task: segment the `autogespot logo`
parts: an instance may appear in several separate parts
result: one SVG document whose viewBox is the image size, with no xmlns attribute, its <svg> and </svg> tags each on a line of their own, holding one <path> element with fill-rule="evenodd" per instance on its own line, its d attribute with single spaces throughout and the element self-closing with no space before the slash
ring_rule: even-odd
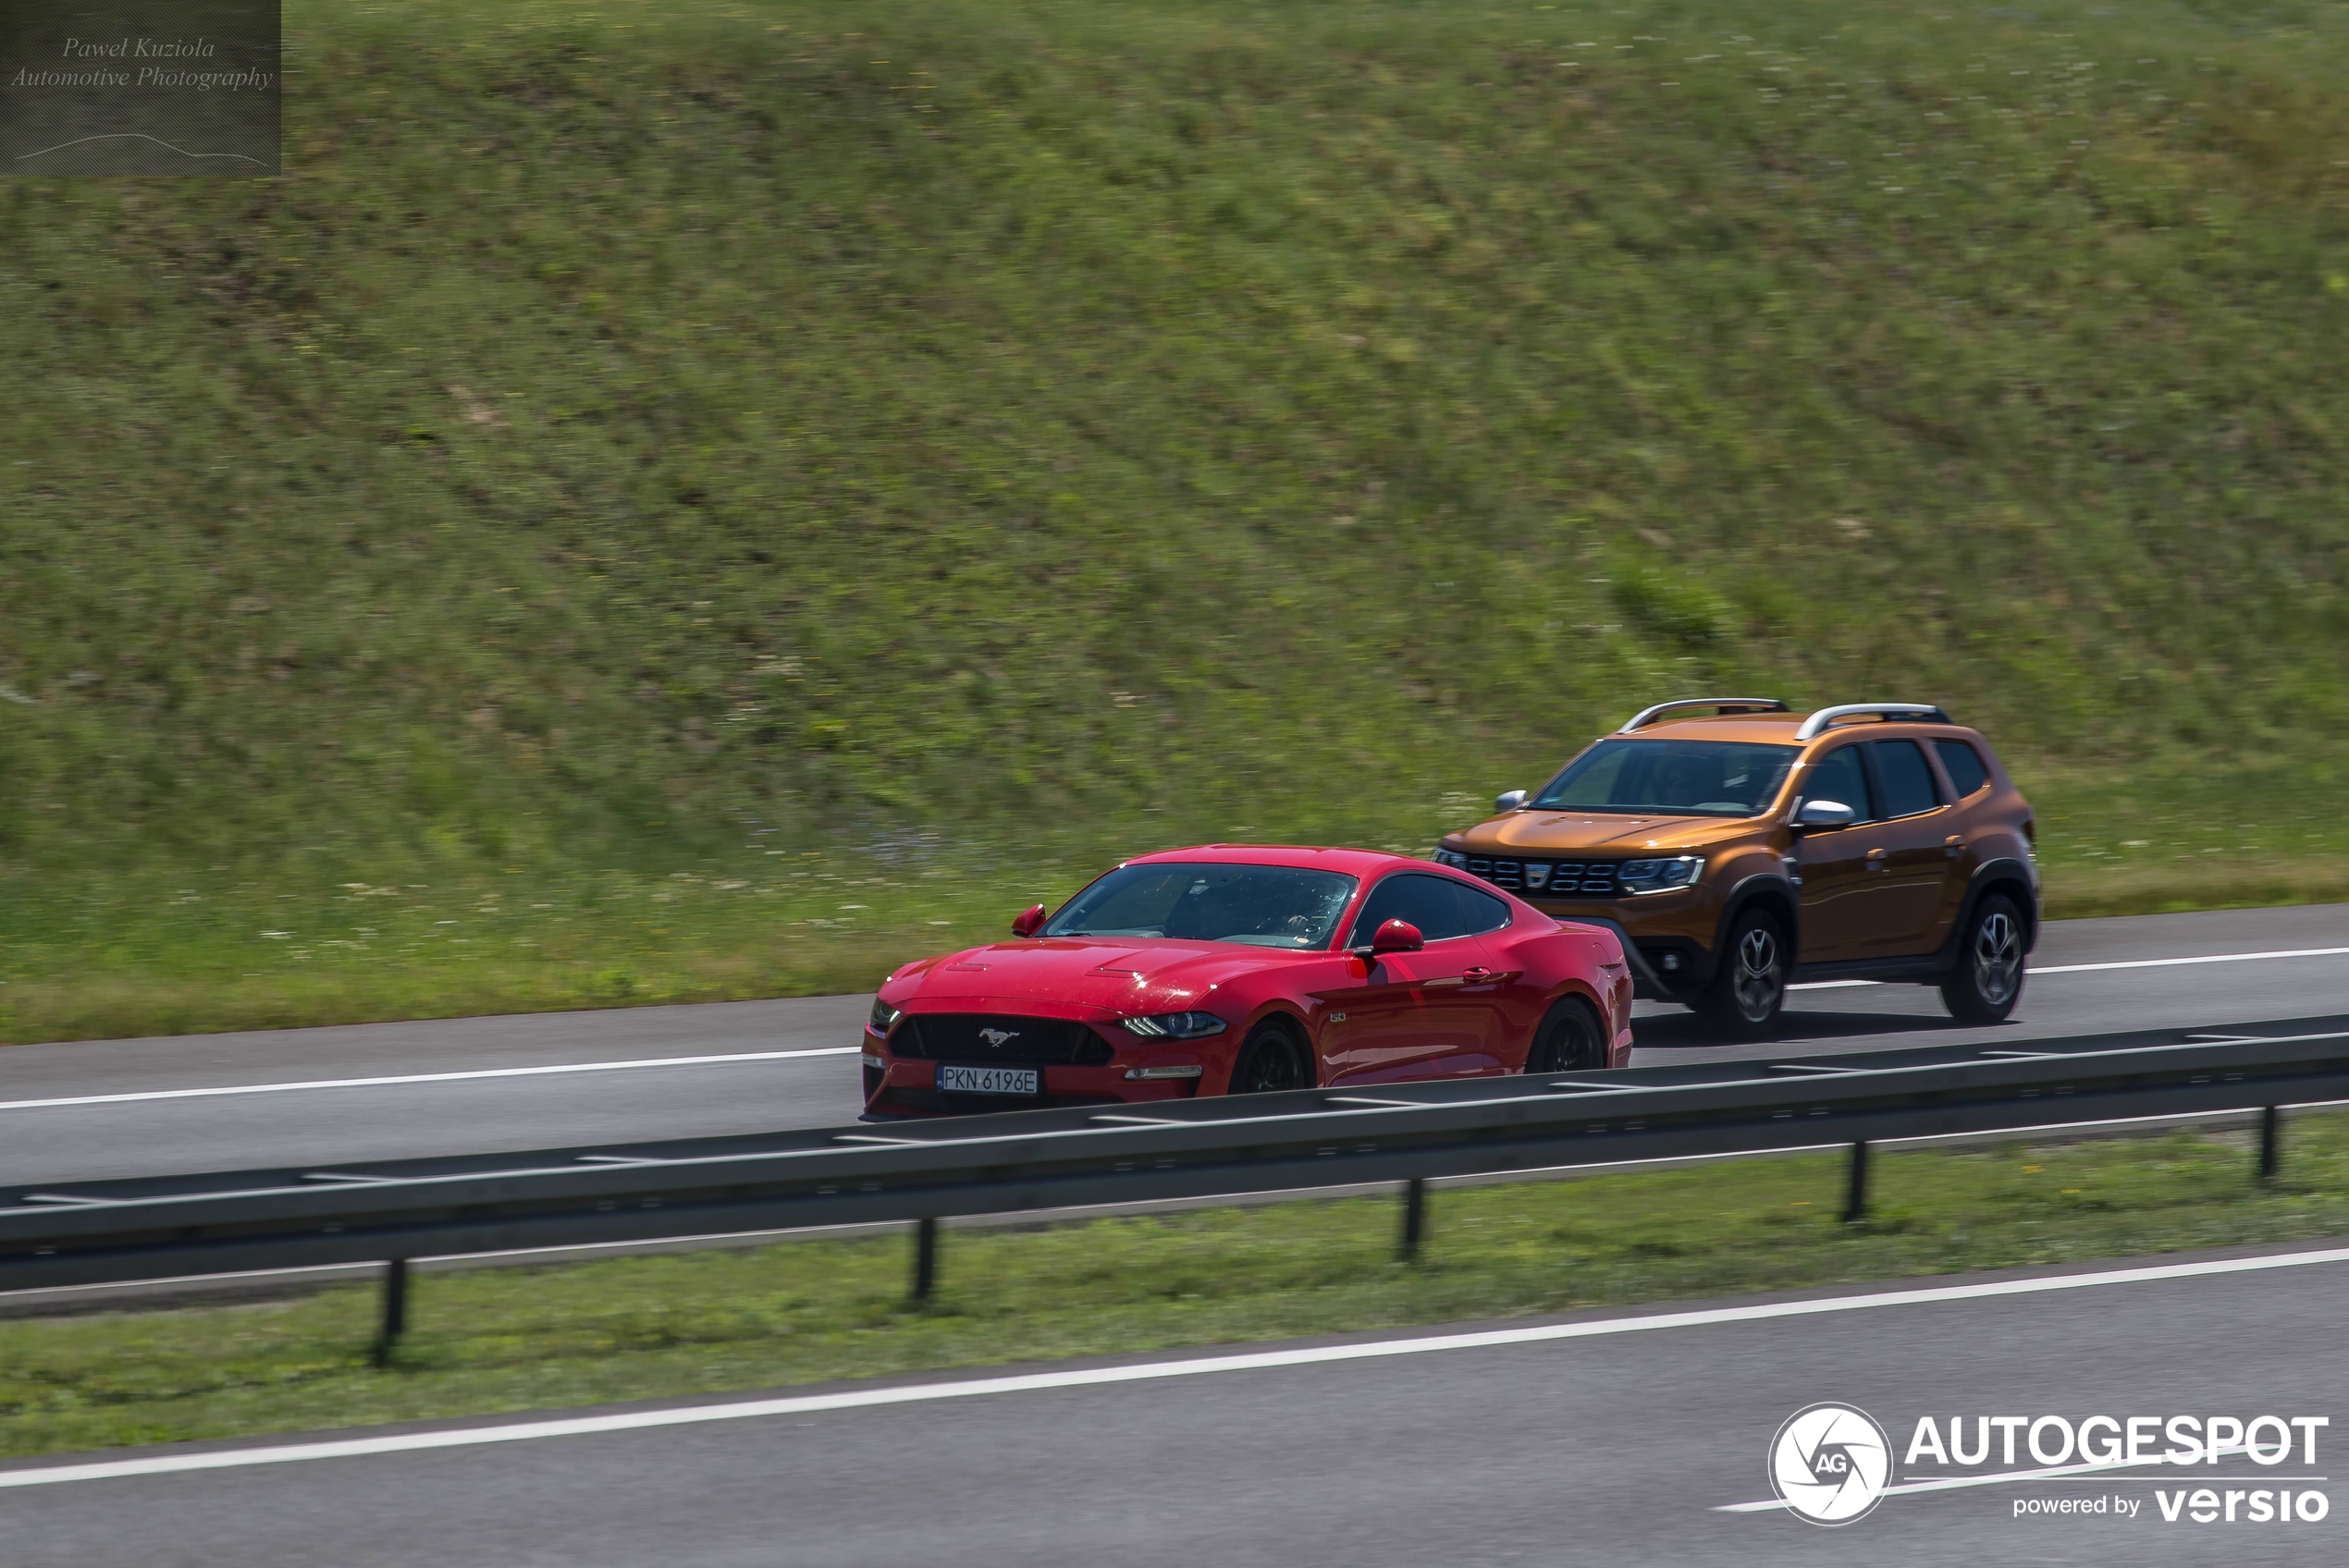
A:
<svg viewBox="0 0 2349 1568">
<path fill-rule="evenodd" d="M 1891 1478 L 1891 1446 L 1883 1428 L 1866 1413 L 1844 1404 L 1822 1402 L 1798 1412 L 1782 1425 L 1769 1447 L 1769 1469 L 1775 1491 L 1789 1511 L 1813 1524 L 1839 1526 L 1863 1517 L 1876 1506 Z"/>
</svg>

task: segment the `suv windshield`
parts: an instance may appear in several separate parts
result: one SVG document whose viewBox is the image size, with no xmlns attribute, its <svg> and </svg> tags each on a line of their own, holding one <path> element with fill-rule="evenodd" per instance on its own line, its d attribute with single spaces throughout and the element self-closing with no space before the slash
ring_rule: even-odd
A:
<svg viewBox="0 0 2349 1568">
<path fill-rule="evenodd" d="M 1752 816 L 1765 811 L 1773 800 L 1800 748 L 1791 745 L 1657 739 L 1601 741 L 1588 749 L 1528 803 L 1532 807 L 1642 815 Z"/>
<path fill-rule="evenodd" d="M 1174 937 L 1286 949 L 1312 949 L 1325 945 L 1358 885 L 1353 876 L 1301 868 L 1251 864 L 1159 863 L 1129 865 L 1113 871 L 1081 891 L 1043 929 L 1047 937 Z"/>
</svg>

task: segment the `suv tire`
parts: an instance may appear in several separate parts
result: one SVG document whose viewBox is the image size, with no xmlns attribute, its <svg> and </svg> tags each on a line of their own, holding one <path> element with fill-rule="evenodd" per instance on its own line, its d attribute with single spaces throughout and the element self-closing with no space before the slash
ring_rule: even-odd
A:
<svg viewBox="0 0 2349 1568">
<path fill-rule="evenodd" d="M 1549 1010 L 1530 1048 L 1524 1071 L 1529 1074 L 1599 1071 L 1607 1066 L 1607 1048 L 1599 1021 L 1589 1004 L 1578 998 L 1563 998 Z"/>
<path fill-rule="evenodd" d="M 2013 1012 L 2023 985 L 2024 927 L 2021 912 L 2011 898 L 1995 893 L 1982 900 L 1969 915 L 1960 945 L 1956 969 L 1941 983 L 1940 991 L 1947 1010 L 1955 1020 L 1967 1024 L 1986 1025 L 2003 1022 Z"/>
<path fill-rule="evenodd" d="M 1772 1037 L 1777 1032 L 1791 966 L 1791 955 L 1781 922 L 1766 908 L 1750 908 L 1739 913 L 1729 925 L 1714 975 L 1696 998 L 1695 1007 L 1714 1026 L 1735 1038 L 1752 1040 Z"/>
</svg>

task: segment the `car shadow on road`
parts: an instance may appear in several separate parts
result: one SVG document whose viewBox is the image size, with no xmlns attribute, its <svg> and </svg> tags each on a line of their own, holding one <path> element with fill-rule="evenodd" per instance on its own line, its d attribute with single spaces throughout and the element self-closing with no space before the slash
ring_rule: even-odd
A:
<svg viewBox="0 0 2349 1568">
<path fill-rule="evenodd" d="M 1789 1045 L 1878 1035 L 1928 1034 L 1969 1027 L 1945 1016 L 1864 1012 L 1813 1012 L 1789 1010 L 1782 1015 L 1779 1032 L 1771 1039 L 1760 1041 L 1734 1040 L 1694 1013 L 1639 1017 L 1633 1023 L 1634 1046 L 1643 1049 L 1766 1045 Z"/>
</svg>

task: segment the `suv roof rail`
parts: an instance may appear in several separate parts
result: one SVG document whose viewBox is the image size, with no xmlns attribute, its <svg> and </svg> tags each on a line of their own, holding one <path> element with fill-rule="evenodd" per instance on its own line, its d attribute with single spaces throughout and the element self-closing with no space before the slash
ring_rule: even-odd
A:
<svg viewBox="0 0 2349 1568">
<path fill-rule="evenodd" d="M 1742 698 L 1704 698 L 1675 700 L 1656 704 L 1642 710 L 1624 724 L 1617 733 L 1629 733 L 1647 726 L 1669 711 L 1691 708 L 1713 708 L 1724 713 L 1785 713 L 1790 711 L 1788 704 L 1778 699 Z"/>
<path fill-rule="evenodd" d="M 1819 709 L 1807 716 L 1796 730 L 1796 741 L 1807 741 L 1824 731 L 1837 719 L 1863 716 L 1872 716 L 1881 721 L 1915 720 L 1947 723 L 1954 722 L 1938 705 L 1900 703 L 1876 703 L 1837 705 Z"/>
</svg>

